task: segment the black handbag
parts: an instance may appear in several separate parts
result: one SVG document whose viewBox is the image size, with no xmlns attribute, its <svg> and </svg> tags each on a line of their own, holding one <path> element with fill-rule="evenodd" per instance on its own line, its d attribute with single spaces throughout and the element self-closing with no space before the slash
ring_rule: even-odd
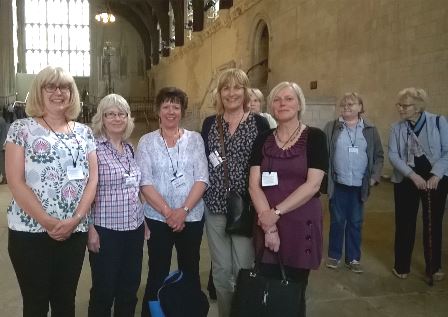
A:
<svg viewBox="0 0 448 317">
<path fill-rule="evenodd" d="M 252 237 L 254 220 L 254 209 L 251 205 L 251 201 L 247 192 L 242 195 L 235 190 L 230 189 L 229 182 L 229 176 L 226 156 L 225 151 L 224 139 L 222 121 L 222 116 L 218 115 L 216 119 L 220 136 L 221 154 L 223 158 L 224 178 L 224 182 L 226 190 L 226 224 L 225 233 L 232 235 L 240 235 L 250 237 Z"/>
<path fill-rule="evenodd" d="M 253 269 L 241 269 L 238 274 L 235 291 L 233 296 L 230 317 L 293 317 L 302 316 L 304 309 L 301 305 L 299 300 L 305 290 L 299 283 L 292 281 L 287 278 L 283 264 L 279 255 L 278 257 L 280 270 L 281 270 L 281 279 L 264 276 L 259 272 L 258 265 L 259 261 L 258 258 Z"/>
<path fill-rule="evenodd" d="M 226 207 L 227 211 L 226 216 L 226 226 L 225 230 L 227 234 L 236 235 L 241 235 L 251 237 L 253 233 L 254 209 L 251 205 L 250 201 L 248 197 L 244 197 L 236 191 L 232 190 L 227 190 L 226 195 Z"/>
</svg>

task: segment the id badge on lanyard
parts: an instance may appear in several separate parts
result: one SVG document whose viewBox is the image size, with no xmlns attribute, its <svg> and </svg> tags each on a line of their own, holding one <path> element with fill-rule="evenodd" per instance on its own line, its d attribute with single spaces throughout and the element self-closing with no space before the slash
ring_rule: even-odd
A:
<svg viewBox="0 0 448 317">
<path fill-rule="evenodd" d="M 262 187 L 266 187 L 279 185 L 278 184 L 278 177 L 277 172 L 263 172 L 262 175 Z"/>
<path fill-rule="evenodd" d="M 82 170 L 81 166 L 77 165 L 79 166 L 68 165 L 70 166 L 67 166 L 67 175 L 69 180 L 77 180 L 84 179 L 85 177 Z"/>
</svg>

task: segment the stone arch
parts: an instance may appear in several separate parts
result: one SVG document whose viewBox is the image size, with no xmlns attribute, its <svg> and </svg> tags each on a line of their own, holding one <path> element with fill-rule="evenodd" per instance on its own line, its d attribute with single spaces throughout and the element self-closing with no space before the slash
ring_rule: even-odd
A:
<svg viewBox="0 0 448 317">
<path fill-rule="evenodd" d="M 260 89 L 266 97 L 269 90 L 268 84 L 269 80 L 269 57 L 270 35 L 268 23 L 262 18 L 258 18 L 251 36 L 252 63 L 247 72 L 252 86 Z M 266 111 L 266 109 L 262 109 L 262 111 Z"/>
</svg>

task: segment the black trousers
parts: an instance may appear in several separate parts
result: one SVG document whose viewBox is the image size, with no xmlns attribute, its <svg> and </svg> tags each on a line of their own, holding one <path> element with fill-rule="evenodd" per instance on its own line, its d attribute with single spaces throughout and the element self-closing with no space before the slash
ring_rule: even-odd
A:
<svg viewBox="0 0 448 317">
<path fill-rule="evenodd" d="M 75 300 L 77 287 L 85 254 L 87 239 L 87 233 L 73 233 L 69 239 L 61 242 L 54 240 L 45 233 L 32 233 L 9 230 L 8 237 L 8 252 L 18 280 L 23 300 L 23 317 L 47 317 L 50 303 L 52 317 L 75 317 Z"/>
<path fill-rule="evenodd" d="M 90 296 L 88 312 L 88 317 L 111 317 L 111 307 L 114 306 L 114 317 L 134 317 L 137 300 L 137 292 L 140 285 L 142 265 L 144 236 L 144 223 L 140 227 L 134 230 L 126 231 L 117 231 L 97 226 L 95 227 L 99 235 L 100 243 L 100 248 L 99 253 L 94 253 L 89 251 L 89 258 L 92 276 L 92 287 L 90 291 Z"/>
<path fill-rule="evenodd" d="M 394 267 L 399 274 L 406 274 L 410 272 L 410 266 L 415 239 L 416 223 L 420 200 L 422 204 L 423 230 L 423 239 L 424 253 L 426 268 L 426 274 L 437 272 L 441 267 L 442 231 L 442 223 L 448 190 L 448 177 L 444 176 L 439 182 L 437 190 L 430 191 L 431 207 L 431 236 L 432 242 L 431 251 L 431 257 L 429 250 L 429 231 L 428 202 L 428 192 L 419 190 L 409 178 L 405 178 L 402 182 L 394 185 L 395 211 L 395 243 L 394 247 L 395 253 L 395 263 Z"/>
<path fill-rule="evenodd" d="M 170 270 L 173 245 L 175 246 L 177 253 L 178 268 L 195 280 L 200 289 L 199 267 L 200 253 L 200 247 L 202 239 L 204 223 L 204 219 L 197 222 L 185 222 L 185 228 L 180 232 L 174 232 L 166 223 L 145 218 L 148 226 L 151 232 L 151 237 L 147 242 L 149 256 L 148 261 L 149 271 L 144 295 L 142 305 L 142 317 L 150 316 L 148 305 L 148 301 L 157 300 L 157 292 L 162 285 Z"/>
</svg>

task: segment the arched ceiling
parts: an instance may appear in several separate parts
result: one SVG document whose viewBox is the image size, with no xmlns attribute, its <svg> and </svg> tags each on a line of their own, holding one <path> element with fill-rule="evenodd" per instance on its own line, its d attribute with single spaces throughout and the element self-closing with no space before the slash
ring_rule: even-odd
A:
<svg viewBox="0 0 448 317">
<path fill-rule="evenodd" d="M 164 58 L 170 55 L 170 48 L 160 48 L 160 36 L 163 43 L 169 43 L 170 39 L 169 24 L 169 2 L 173 9 L 175 25 L 175 46 L 184 46 L 184 40 L 185 20 L 184 13 L 188 0 L 106 0 L 94 0 L 99 4 L 108 3 L 111 9 L 114 14 L 127 20 L 137 31 L 143 42 L 147 69 L 151 68 L 151 65 L 157 65 L 159 62 L 159 51 Z M 193 32 L 199 32 L 203 30 L 204 24 L 204 6 L 210 0 L 191 0 L 193 12 L 193 23 L 192 28 Z M 233 6 L 233 0 L 220 0 L 220 9 L 227 9 Z M 160 33 L 157 28 L 158 23 L 160 28 Z"/>
</svg>

